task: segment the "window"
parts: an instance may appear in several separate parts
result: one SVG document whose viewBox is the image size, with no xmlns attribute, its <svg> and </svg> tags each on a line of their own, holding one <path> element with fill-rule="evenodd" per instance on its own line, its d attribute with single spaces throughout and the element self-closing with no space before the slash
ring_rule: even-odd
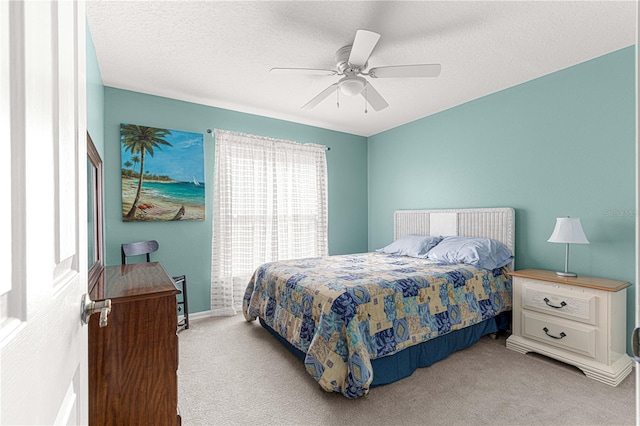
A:
<svg viewBox="0 0 640 426">
<path fill-rule="evenodd" d="M 240 309 L 244 290 L 254 270 L 262 263 L 287 259 L 323 256 L 327 254 L 327 179 L 325 146 L 313 144 L 303 144 L 226 131 L 216 130 L 213 225 L 211 306 L 213 315 L 231 315 Z"/>
</svg>

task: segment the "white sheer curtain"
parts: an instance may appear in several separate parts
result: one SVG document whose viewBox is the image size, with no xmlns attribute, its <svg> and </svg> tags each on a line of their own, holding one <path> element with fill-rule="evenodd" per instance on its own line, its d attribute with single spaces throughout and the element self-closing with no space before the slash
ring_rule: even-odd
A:
<svg viewBox="0 0 640 426">
<path fill-rule="evenodd" d="M 212 254 L 211 303 L 212 315 L 232 315 L 241 309 L 243 293 L 253 272 L 262 263 L 286 259 L 325 256 L 328 252 L 327 223 L 327 174 L 325 145 L 303 144 L 215 129 L 215 155 Z"/>
</svg>

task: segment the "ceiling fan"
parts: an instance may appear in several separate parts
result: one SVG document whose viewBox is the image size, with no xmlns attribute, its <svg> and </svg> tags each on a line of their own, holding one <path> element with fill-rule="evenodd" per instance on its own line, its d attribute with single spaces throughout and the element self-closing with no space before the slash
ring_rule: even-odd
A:
<svg viewBox="0 0 640 426">
<path fill-rule="evenodd" d="M 376 89 L 363 76 L 373 78 L 437 77 L 441 70 L 441 64 L 421 64 L 377 67 L 369 69 L 366 73 L 369 58 L 381 36 L 375 32 L 359 29 L 356 34 L 353 44 L 341 48 L 335 53 L 335 57 L 337 70 L 304 68 L 273 68 L 269 71 L 276 73 L 290 73 L 331 76 L 343 76 L 339 81 L 331 85 L 321 92 L 302 107 L 303 110 L 312 109 L 329 96 L 338 90 L 343 94 L 351 96 L 362 95 L 369 104 L 378 112 L 389 105 Z"/>
</svg>

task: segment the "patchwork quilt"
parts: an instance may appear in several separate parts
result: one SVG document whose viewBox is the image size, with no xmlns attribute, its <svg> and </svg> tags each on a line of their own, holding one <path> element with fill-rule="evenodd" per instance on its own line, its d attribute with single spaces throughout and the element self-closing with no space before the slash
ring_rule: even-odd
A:
<svg viewBox="0 0 640 426">
<path fill-rule="evenodd" d="M 393 354 L 405 348 L 468 326 L 473 325 L 511 309 L 511 281 L 504 269 L 487 270 L 464 264 L 445 265 L 422 259 L 378 253 L 366 253 L 265 263 L 255 271 L 247 287 L 243 301 L 243 313 L 248 322 L 260 317 L 269 326 L 294 346 L 306 354 L 305 367 L 324 390 L 339 392 L 351 399 L 366 394 L 373 379 L 371 360 Z"/>
</svg>

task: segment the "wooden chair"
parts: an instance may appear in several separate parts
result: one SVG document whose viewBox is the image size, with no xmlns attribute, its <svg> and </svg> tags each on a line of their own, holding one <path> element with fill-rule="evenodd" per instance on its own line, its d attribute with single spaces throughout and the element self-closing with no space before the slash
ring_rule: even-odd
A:
<svg viewBox="0 0 640 426">
<path fill-rule="evenodd" d="M 146 262 L 151 262 L 150 254 L 158 250 L 159 246 L 158 242 L 154 240 L 147 241 L 128 243 L 122 243 L 121 248 L 122 264 L 127 264 L 128 257 L 146 255 Z M 177 306 L 178 314 L 183 311 L 183 319 L 178 322 L 178 332 L 189 327 L 189 317 L 187 291 L 187 281 L 185 275 L 172 277 L 174 282 L 181 290 L 181 297 L 178 297 Z"/>
</svg>

